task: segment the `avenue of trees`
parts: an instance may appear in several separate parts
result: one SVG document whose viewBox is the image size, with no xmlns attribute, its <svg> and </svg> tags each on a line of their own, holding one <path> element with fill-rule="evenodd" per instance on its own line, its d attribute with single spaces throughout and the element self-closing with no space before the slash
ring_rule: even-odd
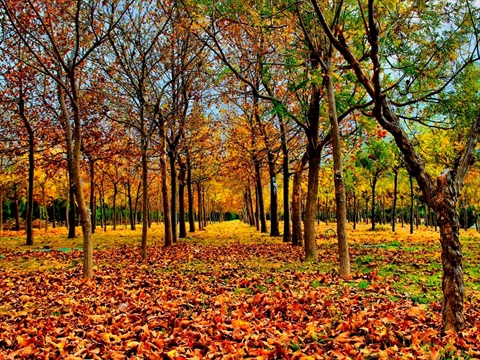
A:
<svg viewBox="0 0 480 360">
<path fill-rule="evenodd" d="M 306 260 L 317 260 L 315 221 L 334 222 L 338 241 L 339 275 L 350 276 L 347 223 L 368 222 L 371 228 L 409 226 L 412 232 L 419 223 L 439 230 L 443 270 L 443 328 L 459 330 L 464 322 L 463 306 L 464 292 L 460 228 L 477 227 L 479 166 L 475 164 L 480 123 L 479 9 L 475 1 L 349 1 L 289 0 L 255 1 L 170 0 L 149 2 L 137 0 L 0 0 L 1 101 L 0 150 L 0 231 L 26 229 L 26 245 L 35 245 L 33 227 L 68 226 L 70 237 L 75 237 L 77 221 L 82 227 L 85 277 L 93 277 L 92 233 L 142 224 L 141 257 L 148 257 L 147 236 L 151 222 L 162 222 L 165 230 L 164 245 L 169 247 L 192 232 L 203 229 L 209 221 L 230 220 L 237 216 L 260 231 L 304 247 Z"/>
</svg>

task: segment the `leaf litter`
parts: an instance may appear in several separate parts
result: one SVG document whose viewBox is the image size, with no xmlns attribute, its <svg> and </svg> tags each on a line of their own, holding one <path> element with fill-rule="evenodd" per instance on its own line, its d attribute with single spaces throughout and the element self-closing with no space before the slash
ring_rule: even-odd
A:
<svg viewBox="0 0 480 360">
<path fill-rule="evenodd" d="M 197 359 L 221 357 L 227 359 L 249 358 L 264 359 L 415 359 L 480 358 L 480 305 L 476 301 L 466 303 L 467 326 L 461 333 L 441 334 L 441 306 L 439 301 L 421 305 L 393 286 L 393 277 L 380 277 L 375 269 L 365 273 L 358 271 L 348 280 L 339 279 L 334 269 L 323 269 L 320 264 L 335 264 L 335 247 L 321 245 L 319 262 L 308 264 L 303 262 L 302 250 L 280 242 L 259 242 L 225 242 L 223 246 L 193 242 L 182 242 L 172 248 L 150 247 L 147 260 L 141 263 L 138 248 L 125 246 L 95 251 L 96 268 L 93 280 L 82 280 L 81 251 L 64 252 L 58 251 L 17 253 L 12 250 L 3 251 L 4 261 L 29 260 L 71 264 L 61 269 L 26 271 L 4 268 L 0 269 L 0 358 L 97 359 Z M 399 261 L 409 261 L 412 253 L 395 250 L 382 255 L 393 255 Z M 353 257 L 362 256 L 373 249 L 352 249 Z"/>
</svg>

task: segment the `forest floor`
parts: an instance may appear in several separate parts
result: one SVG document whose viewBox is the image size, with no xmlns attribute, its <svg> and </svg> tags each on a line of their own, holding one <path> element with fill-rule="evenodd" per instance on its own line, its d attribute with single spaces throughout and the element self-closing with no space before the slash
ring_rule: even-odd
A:
<svg viewBox="0 0 480 360">
<path fill-rule="evenodd" d="M 395 234 L 386 225 L 373 232 L 364 224 L 349 232 L 352 273 L 351 279 L 340 279 L 337 274 L 336 237 L 325 237 L 325 230 L 335 225 L 318 225 L 318 262 L 304 262 L 303 249 L 283 243 L 281 237 L 273 238 L 237 221 L 209 225 L 205 230 L 190 235 L 171 248 L 162 248 L 162 226 L 153 225 L 149 237 L 148 258 L 141 262 L 139 246 L 140 230 L 110 229 L 105 233 L 99 228 L 94 236 L 95 277 L 87 281 L 82 279 L 82 238 L 66 239 L 66 229 L 36 230 L 34 247 L 25 247 L 23 233 L 5 231 L 0 239 L 0 358 L 99 359 L 194 359 L 210 358 L 307 359 L 471 359 L 480 357 L 480 235 L 473 230 L 461 233 L 464 255 L 466 328 L 458 334 L 441 334 L 441 270 L 439 234 L 422 226 L 411 235 L 399 225 Z"/>
</svg>

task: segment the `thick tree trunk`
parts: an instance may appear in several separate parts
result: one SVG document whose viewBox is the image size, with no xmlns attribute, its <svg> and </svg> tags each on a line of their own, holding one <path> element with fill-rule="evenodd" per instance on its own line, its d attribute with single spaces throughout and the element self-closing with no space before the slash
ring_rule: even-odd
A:
<svg viewBox="0 0 480 360">
<path fill-rule="evenodd" d="M 317 256 L 317 246 L 315 236 L 315 217 L 316 201 L 318 193 L 319 174 L 320 162 L 320 156 L 316 156 L 316 151 L 309 150 L 309 157 L 308 180 L 306 205 L 305 207 L 304 230 L 304 241 L 306 260 L 316 260 Z"/>
<path fill-rule="evenodd" d="M 279 228 L 278 209 L 278 186 L 276 178 L 276 172 L 274 158 L 274 154 L 268 151 L 268 164 L 270 180 L 270 236 L 280 236 Z"/>
<path fill-rule="evenodd" d="M 458 331 L 463 325 L 465 320 L 463 309 L 465 292 L 464 287 L 462 262 L 463 256 L 461 246 L 459 239 L 459 219 L 456 206 L 458 194 L 452 170 L 448 169 L 439 176 L 437 184 L 438 196 L 436 209 L 437 215 L 437 220 L 440 227 L 440 238 L 442 249 L 442 255 L 443 277 L 442 282 L 443 296 L 442 306 L 443 322 L 445 330 L 453 330 Z"/>
<path fill-rule="evenodd" d="M 188 212 L 189 228 L 189 232 L 195 232 L 195 228 L 194 207 L 194 197 L 192 185 L 192 181 L 191 166 L 190 158 L 187 154 L 187 182 L 188 204 Z"/>
<path fill-rule="evenodd" d="M 393 202 L 391 220 L 392 228 L 392 232 L 396 232 L 396 206 L 397 202 L 398 184 L 398 169 L 394 169 L 394 185 Z"/>
<path fill-rule="evenodd" d="M 340 133 L 336 108 L 336 104 L 334 92 L 331 57 L 331 52 L 327 59 L 327 73 L 324 79 L 327 89 L 327 95 L 328 109 L 331 126 L 331 134 L 333 146 L 334 174 L 335 195 L 336 203 L 337 235 L 339 262 L 339 273 L 341 277 L 350 277 L 350 261 L 346 228 L 346 204 L 345 185 L 344 180 Z"/>
<path fill-rule="evenodd" d="M 260 226 L 260 232 L 263 233 L 267 233 L 267 229 L 265 212 L 264 208 L 263 191 L 261 180 L 260 165 L 258 161 L 255 161 L 254 168 L 255 166 L 256 185 L 256 189 L 257 189 L 256 193 L 258 197 L 257 201 L 258 201 L 259 214 Z"/>
<path fill-rule="evenodd" d="M 301 184 L 305 165 L 308 158 L 307 154 L 305 153 L 302 158 L 296 166 L 293 180 L 292 197 L 292 245 L 299 246 L 303 244 L 302 220 L 301 213 L 301 202 L 300 198 L 301 192 Z"/>
</svg>

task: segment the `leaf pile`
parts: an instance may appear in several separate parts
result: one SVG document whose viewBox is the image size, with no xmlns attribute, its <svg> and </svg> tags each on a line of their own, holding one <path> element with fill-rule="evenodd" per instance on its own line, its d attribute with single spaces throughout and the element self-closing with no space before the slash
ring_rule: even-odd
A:
<svg viewBox="0 0 480 360">
<path fill-rule="evenodd" d="M 367 274 L 358 273 L 349 281 L 340 280 L 335 273 L 316 270 L 317 264 L 305 265 L 302 261 L 302 250 L 283 244 L 231 244 L 224 247 L 184 243 L 168 249 L 150 247 L 147 261 L 140 263 L 138 249 L 129 246 L 96 251 L 95 258 L 98 264 L 92 281 L 81 280 L 81 267 L 79 263 L 67 270 L 29 271 L 0 270 L 0 353 L 7 358 L 94 359 L 115 359 L 136 358 L 159 359 L 207 358 L 314 359 L 344 358 L 361 359 L 389 358 L 435 359 L 452 355 L 480 357 L 480 306 L 476 303 L 466 305 L 467 329 L 459 334 L 440 335 L 441 309 L 439 304 L 421 305 L 412 302 L 409 297 L 391 287 L 393 279 L 379 277 L 375 270 Z M 45 261 L 78 262 L 82 256 L 80 251 L 68 252 L 53 251 L 43 253 L 33 252 L 19 253 L 5 252 L 3 261 L 19 260 L 31 257 Z M 323 261 L 333 260 L 334 248 L 322 246 Z"/>
</svg>

